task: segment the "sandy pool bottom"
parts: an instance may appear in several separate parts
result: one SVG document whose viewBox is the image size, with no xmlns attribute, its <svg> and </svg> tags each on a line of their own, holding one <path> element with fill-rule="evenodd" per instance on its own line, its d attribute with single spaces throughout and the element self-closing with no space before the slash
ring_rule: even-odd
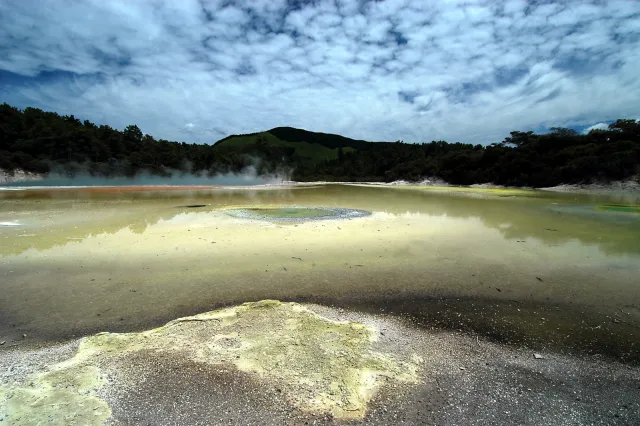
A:
<svg viewBox="0 0 640 426">
<path fill-rule="evenodd" d="M 0 419 L 7 424 L 265 424 L 342 423 L 391 424 L 579 424 L 583 423 L 630 424 L 640 422 L 640 368 L 595 359 L 573 358 L 527 348 L 511 349 L 461 334 L 425 331 L 397 318 L 351 312 L 320 306 L 264 300 L 177 319 L 159 328 L 135 333 L 99 333 L 67 344 L 45 347 L 3 349 L 0 358 Z"/>
</svg>

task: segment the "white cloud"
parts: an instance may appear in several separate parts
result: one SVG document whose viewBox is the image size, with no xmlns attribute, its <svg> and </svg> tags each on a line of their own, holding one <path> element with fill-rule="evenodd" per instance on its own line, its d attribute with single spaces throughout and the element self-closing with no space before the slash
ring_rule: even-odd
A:
<svg viewBox="0 0 640 426">
<path fill-rule="evenodd" d="M 536 128 L 541 124 L 586 125 L 604 120 L 637 116 L 640 106 L 637 66 L 640 61 L 640 2 L 622 0 L 544 3 L 537 5 L 522 0 L 446 2 L 418 2 L 398 0 L 364 3 L 354 0 L 302 2 L 298 10 L 289 9 L 285 0 L 228 2 L 203 0 L 166 1 L 152 0 L 128 1 L 64 0 L 54 3 L 26 0 L 0 2 L 0 69 L 14 74 L 0 85 L 3 100 L 23 107 L 30 105 L 76 115 L 120 128 L 135 122 L 157 138 L 209 142 L 222 138 L 221 129 L 235 134 L 288 125 L 372 140 L 428 141 L 436 138 L 484 144 L 501 140 L 510 131 Z M 411 93 L 412 102 L 405 102 L 398 92 Z"/>
<path fill-rule="evenodd" d="M 584 129 L 583 132 L 584 134 L 588 134 L 590 131 L 595 130 L 607 130 L 608 128 L 608 124 L 603 122 L 602 122 L 595 124 Z"/>
</svg>

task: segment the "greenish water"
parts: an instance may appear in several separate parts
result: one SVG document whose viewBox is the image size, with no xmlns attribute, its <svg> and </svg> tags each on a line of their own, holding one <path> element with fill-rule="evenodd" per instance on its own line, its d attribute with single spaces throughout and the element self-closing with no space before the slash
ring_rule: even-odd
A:
<svg viewBox="0 0 640 426">
<path fill-rule="evenodd" d="M 640 206 L 626 205 L 603 205 L 595 207 L 599 210 L 622 213 L 633 213 L 640 214 Z"/>
<path fill-rule="evenodd" d="M 0 340 L 13 341 L 58 340 L 100 331 L 131 331 L 158 325 L 174 318 L 236 303 L 266 299 L 320 302 L 354 309 L 406 316 L 420 326 L 482 334 L 499 341 L 587 353 L 600 353 L 627 360 L 639 361 L 640 290 L 640 216 L 632 213 L 640 201 L 634 194 L 582 195 L 510 190 L 487 190 L 330 185 L 286 188 L 238 189 L 227 188 L 123 191 L 119 190 L 63 189 L 0 191 Z M 311 219 L 348 211 L 371 212 L 353 217 L 344 215 L 332 220 L 272 220 L 286 218 Z M 229 211 L 250 212 L 251 216 L 229 215 Z"/>
</svg>

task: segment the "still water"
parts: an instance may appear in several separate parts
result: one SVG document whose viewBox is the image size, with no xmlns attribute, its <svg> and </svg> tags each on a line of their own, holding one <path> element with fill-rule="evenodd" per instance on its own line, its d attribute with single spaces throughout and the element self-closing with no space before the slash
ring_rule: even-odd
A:
<svg viewBox="0 0 640 426">
<path fill-rule="evenodd" d="M 312 301 L 349 308 L 405 316 L 416 325 L 445 331 L 477 333 L 503 342 L 613 356 L 630 361 L 640 361 L 640 216 L 638 196 L 623 194 L 604 196 L 547 193 L 535 191 L 320 185 L 314 186 L 258 188 L 85 188 L 0 191 L 0 340 L 27 339 L 40 342 L 65 339 L 99 331 L 127 331 L 151 327 L 179 317 L 226 305 L 269 298 L 298 301 Z M 327 212 L 366 212 L 325 218 Z M 233 214 L 239 211 L 260 212 L 259 216 Z M 301 207 L 311 207 L 308 219 Z"/>
</svg>

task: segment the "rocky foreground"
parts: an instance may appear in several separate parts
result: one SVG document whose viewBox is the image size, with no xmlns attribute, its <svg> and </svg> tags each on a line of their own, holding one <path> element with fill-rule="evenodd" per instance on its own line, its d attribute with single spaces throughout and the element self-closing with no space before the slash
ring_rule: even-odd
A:
<svg viewBox="0 0 640 426">
<path fill-rule="evenodd" d="M 471 336 L 419 329 L 398 318 L 380 315 L 373 316 L 314 305 L 261 301 L 178 319 L 156 329 L 134 333 L 102 333 L 64 344 L 35 348 L 0 348 L 0 421 L 4 424 L 204 424 L 359 424 L 640 424 L 640 368 L 596 358 L 579 358 L 500 346 Z"/>
</svg>

